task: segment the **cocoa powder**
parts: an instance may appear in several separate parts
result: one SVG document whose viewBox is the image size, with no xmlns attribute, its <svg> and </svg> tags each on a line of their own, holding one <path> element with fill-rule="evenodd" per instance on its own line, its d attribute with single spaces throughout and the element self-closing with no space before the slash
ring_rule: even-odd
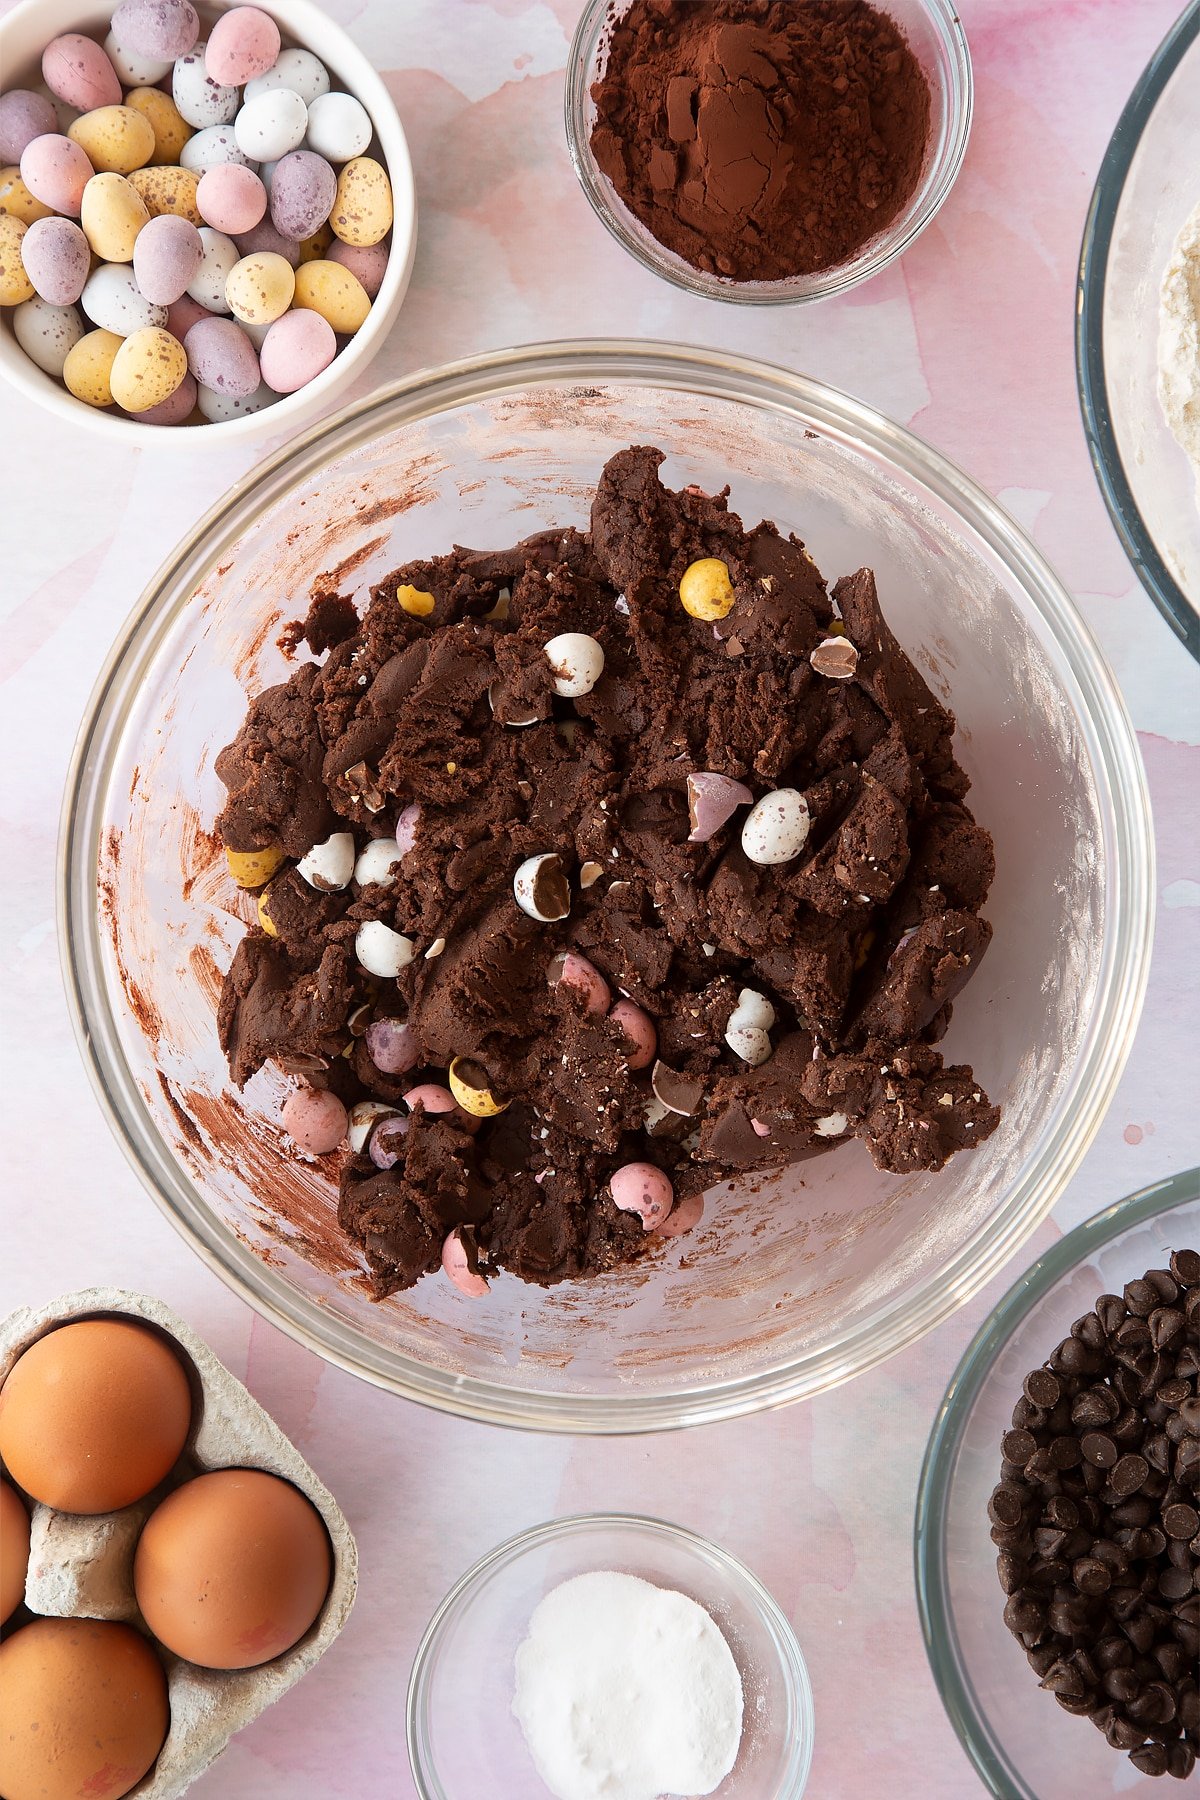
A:
<svg viewBox="0 0 1200 1800">
<path fill-rule="evenodd" d="M 598 113 L 590 141 L 598 165 L 629 209 L 664 246 L 697 268 L 741 281 L 776 281 L 846 263 L 894 219 L 918 183 L 930 132 L 931 100 L 927 81 L 899 26 L 864 0 L 636 0 L 611 23 L 605 72 L 591 90 Z"/>
</svg>

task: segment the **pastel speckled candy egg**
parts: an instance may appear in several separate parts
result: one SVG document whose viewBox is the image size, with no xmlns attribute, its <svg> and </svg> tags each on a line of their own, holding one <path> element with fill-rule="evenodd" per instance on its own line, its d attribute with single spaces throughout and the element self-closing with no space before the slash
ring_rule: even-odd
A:
<svg viewBox="0 0 1200 1800">
<path fill-rule="evenodd" d="M 197 129 L 228 123 L 237 115 L 239 104 L 238 88 L 216 82 L 207 72 L 203 45 L 197 45 L 191 54 L 181 57 L 175 63 L 172 76 L 172 98 L 183 119 Z"/>
<path fill-rule="evenodd" d="M 272 177 L 270 198 L 271 218 L 276 228 L 284 237 L 299 241 L 307 238 L 319 230 L 328 218 L 336 198 L 337 176 L 324 157 L 309 150 L 296 150 L 287 154 L 278 162 Z"/>
<path fill-rule="evenodd" d="M 206 224 L 228 234 L 239 234 L 253 229 L 264 217 L 267 205 L 267 193 L 259 177 L 248 167 L 232 163 L 222 163 L 205 170 L 201 177 L 197 192 L 197 204 Z"/>
<path fill-rule="evenodd" d="M 75 33 L 68 33 L 55 38 L 47 45 L 42 57 L 42 74 L 47 86 L 55 97 L 84 113 L 96 108 L 119 104 L 123 98 L 119 77 L 100 45 L 91 39 Z"/>
<path fill-rule="evenodd" d="M 301 263 L 324 258 L 334 240 L 327 221 L 321 225 L 315 233 L 301 241 L 299 247 L 299 259 Z"/>
<path fill-rule="evenodd" d="M 331 326 L 318 313 L 302 309 L 289 312 L 272 324 L 264 340 L 260 356 L 263 380 L 278 394 L 292 393 L 310 382 L 332 362 L 337 348 L 335 335 Z"/>
<path fill-rule="evenodd" d="M 263 251 L 282 255 L 294 269 L 300 262 L 300 246 L 298 242 L 281 235 L 269 217 L 266 217 L 248 232 L 235 234 L 235 242 L 243 258 Z"/>
<path fill-rule="evenodd" d="M 249 161 L 238 147 L 233 125 L 226 124 L 208 127 L 195 133 L 187 142 L 180 154 L 181 165 L 200 173 L 211 167 L 229 163 L 249 167 Z"/>
<path fill-rule="evenodd" d="M 213 27 L 206 47 L 206 62 L 210 75 L 219 82 L 240 86 L 264 74 L 274 66 L 281 48 L 280 32 L 276 22 L 260 9 L 250 6 L 237 6 L 222 14 Z"/>
<path fill-rule="evenodd" d="M 245 398 L 256 391 L 260 381 L 259 360 L 254 347 L 239 326 L 229 319 L 212 318 L 198 322 L 188 331 L 184 346 L 189 370 L 201 386 L 235 398 Z"/>
<path fill-rule="evenodd" d="M 337 334 L 352 335 L 361 327 L 370 312 L 370 299 L 356 277 L 348 270 L 329 260 L 317 260 L 300 265 L 295 276 L 295 307 L 312 309 L 326 319 Z"/>
<path fill-rule="evenodd" d="M 135 171 L 127 178 L 146 205 L 151 218 L 167 214 L 184 218 L 198 227 L 202 223 L 196 200 L 199 176 L 193 171 L 181 167 L 150 167 Z"/>
<path fill-rule="evenodd" d="M 179 301 L 196 275 L 203 259 L 203 242 L 197 228 L 182 218 L 165 215 L 148 221 L 138 236 L 133 255 L 134 276 L 140 290 L 150 302 L 169 307 Z"/>
<path fill-rule="evenodd" d="M 335 203 L 329 222 L 334 235 L 344 242 L 359 246 L 369 246 L 381 241 L 390 229 L 393 221 L 393 204 L 390 183 L 385 169 L 371 157 L 359 157 L 347 163 L 339 174 Z"/>
<path fill-rule="evenodd" d="M 277 160 L 299 146 L 304 139 L 307 125 L 307 107 L 299 95 L 288 89 L 272 89 L 243 105 L 235 119 L 235 133 L 239 147 L 249 159 L 260 162 Z"/>
<path fill-rule="evenodd" d="M 158 58 L 171 62 L 193 50 L 199 35 L 199 20 L 191 0 L 122 0 L 112 15 L 112 30 L 118 41 L 130 51 L 143 56 Z"/>
<path fill-rule="evenodd" d="M 113 401 L 110 379 L 111 368 L 123 340 L 121 336 L 107 330 L 99 329 L 87 333 L 72 347 L 64 361 L 63 380 L 69 391 L 78 399 L 97 408 L 108 407 Z"/>
<path fill-rule="evenodd" d="M 14 89 L 0 96 L 0 162 L 7 164 L 17 163 L 28 144 L 37 136 L 57 133 L 58 123 L 53 105 L 46 96 L 26 89 Z"/>
<path fill-rule="evenodd" d="M 55 307 L 68 307 L 79 299 L 91 268 L 91 255 L 87 237 L 77 224 L 65 218 L 49 217 L 35 222 L 27 231 L 22 244 L 22 258 L 26 271 L 37 295 Z"/>
<path fill-rule="evenodd" d="M 230 237 L 207 226 L 201 226 L 200 233 L 203 248 L 201 265 L 187 288 L 188 294 L 211 312 L 225 314 L 231 310 L 226 294 L 226 287 L 230 274 L 240 259 L 235 245 Z"/>
<path fill-rule="evenodd" d="M 193 135 L 191 127 L 183 119 L 170 96 L 155 86 L 134 87 L 126 96 L 125 105 L 143 116 L 150 126 L 154 139 L 154 150 L 148 161 L 153 165 L 178 165 L 185 147 Z"/>
<path fill-rule="evenodd" d="M 178 300 L 168 305 L 167 329 L 183 343 L 192 325 L 202 320 L 216 316 L 195 301 L 185 292 Z"/>
<path fill-rule="evenodd" d="M 11 166 L 0 169 L 0 215 L 9 215 L 17 218 L 27 226 L 37 220 L 53 216 L 53 209 L 36 199 L 30 192 L 22 178 L 18 166 Z"/>
<path fill-rule="evenodd" d="M 20 162 L 20 174 L 29 192 L 55 212 L 68 216 L 79 217 L 84 187 L 95 171 L 81 147 L 63 134 L 48 134 L 32 140 L 23 153 Z"/>
<path fill-rule="evenodd" d="M 252 324 L 272 323 L 280 318 L 291 305 L 298 278 L 287 259 L 274 253 L 261 253 L 238 261 L 227 278 L 226 297 L 229 308 L 239 320 Z"/>
<path fill-rule="evenodd" d="M 147 326 L 166 326 L 167 315 L 165 306 L 151 304 L 138 290 L 132 270 L 126 265 L 102 264 L 93 270 L 84 287 L 81 304 L 86 315 L 96 326 L 123 337 Z"/>
<path fill-rule="evenodd" d="M 644 1232 L 652 1232 L 666 1220 L 672 1208 L 674 1196 L 672 1183 L 664 1171 L 649 1163 L 636 1162 L 624 1165 L 613 1172 L 609 1184 L 613 1202 L 619 1209 L 636 1213 L 641 1219 Z"/>
<path fill-rule="evenodd" d="M 348 269 L 359 282 L 370 299 L 374 300 L 378 295 L 385 275 L 390 254 L 390 243 L 386 240 L 371 246 L 360 246 L 347 244 L 333 239 L 328 250 L 328 259 Z"/>
<path fill-rule="evenodd" d="M 28 229 L 23 223 L 11 215 L 2 215 L 0 219 L 0 306 L 16 306 L 31 299 L 35 293 L 35 288 L 24 266 L 22 255 L 22 245 Z"/>
<path fill-rule="evenodd" d="M 167 400 L 174 394 L 188 373 L 188 361 L 183 346 L 164 328 L 148 327 L 132 333 L 123 341 L 110 369 L 110 386 L 114 400 L 127 412 L 138 414 Z"/>
<path fill-rule="evenodd" d="M 81 226 L 91 250 L 104 261 L 110 263 L 126 263 L 132 260 L 137 236 L 149 220 L 150 214 L 143 200 L 125 177 L 114 172 L 95 175 L 85 187 L 81 211 Z"/>
<path fill-rule="evenodd" d="M 373 126 L 369 115 L 360 101 L 346 93 L 332 92 L 314 99 L 309 112 L 307 138 L 309 147 L 332 162 L 345 163 L 363 154 L 369 147 L 373 134 Z"/>
<path fill-rule="evenodd" d="M 330 91 L 330 78 L 323 64 L 311 51 L 297 48 L 286 48 L 281 51 L 274 65 L 270 70 L 247 83 L 244 92 L 244 101 L 250 101 L 273 89 L 286 88 L 297 93 L 308 106 L 319 96 Z"/>
<path fill-rule="evenodd" d="M 254 392 L 247 396 L 233 396 L 220 393 L 200 385 L 197 390 L 197 406 L 203 417 L 211 423 L 220 423 L 254 414 L 275 403 L 279 397 L 261 381 Z"/>
<path fill-rule="evenodd" d="M 174 59 L 145 57 L 123 45 L 115 32 L 110 30 L 104 41 L 104 51 L 114 68 L 122 84 L 127 88 L 141 88 L 153 86 L 170 74 Z"/>
<path fill-rule="evenodd" d="M 154 153 L 155 143 L 153 128 L 143 113 L 124 104 L 97 109 L 82 115 L 70 125 L 67 136 L 84 150 L 95 171 L 127 174 L 149 162 Z"/>
<path fill-rule="evenodd" d="M 198 386 L 190 372 L 185 374 L 178 388 L 166 399 L 155 406 L 148 408 L 137 415 L 139 424 L 174 426 L 185 424 L 197 408 Z"/>
<path fill-rule="evenodd" d="M 14 334 L 23 351 L 45 373 L 61 379 L 66 356 L 84 334 L 83 324 L 74 306 L 57 306 L 36 295 L 17 306 L 13 313 Z"/>
</svg>

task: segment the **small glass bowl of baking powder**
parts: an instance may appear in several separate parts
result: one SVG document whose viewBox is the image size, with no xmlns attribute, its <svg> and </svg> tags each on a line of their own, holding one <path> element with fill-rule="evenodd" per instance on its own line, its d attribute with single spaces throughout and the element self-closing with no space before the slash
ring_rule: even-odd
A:
<svg viewBox="0 0 1200 1800">
<path fill-rule="evenodd" d="M 413 1666 L 407 1701 L 407 1740 L 412 1773 L 420 1800 L 479 1800 L 480 1795 L 547 1797 L 512 1709 L 515 1658 L 537 1604 L 560 1583 L 590 1571 L 621 1571 L 687 1595 L 709 1612 L 731 1650 L 743 1684 L 743 1728 L 736 1764 L 715 1792 L 714 1800 L 799 1800 L 806 1786 L 813 1749 L 814 1709 L 807 1669 L 791 1625 L 757 1577 L 724 1550 L 683 1528 L 651 1518 L 618 1514 L 590 1514 L 541 1524 L 498 1546 L 467 1571 L 442 1601 L 424 1633 Z"/>
<path fill-rule="evenodd" d="M 643 267 L 690 293 L 707 298 L 752 305 L 796 304 L 842 293 L 880 272 L 907 250 L 939 211 L 957 178 L 967 146 L 973 110 L 973 72 L 967 40 L 954 0 L 874 0 L 874 5 L 900 28 L 928 82 L 931 102 L 930 133 L 920 174 L 909 198 L 884 229 L 866 241 L 849 260 L 808 273 L 771 281 L 735 279 L 698 268 L 662 244 L 625 204 L 599 166 L 590 141 L 598 112 L 591 91 L 606 66 L 613 21 L 624 12 L 629 0 L 587 0 L 568 54 L 565 89 L 565 118 L 568 147 L 578 179 L 594 211 L 613 236 Z"/>
</svg>

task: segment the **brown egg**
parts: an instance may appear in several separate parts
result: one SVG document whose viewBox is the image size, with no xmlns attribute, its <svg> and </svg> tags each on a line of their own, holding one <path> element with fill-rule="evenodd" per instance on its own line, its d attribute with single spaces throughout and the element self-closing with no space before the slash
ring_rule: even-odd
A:
<svg viewBox="0 0 1200 1800">
<path fill-rule="evenodd" d="M 17 1361 L 0 1390 L 0 1456 L 14 1480 L 34 1498 L 61 1511 L 90 1514 L 119 1509 L 142 1497 L 163 1479 L 180 1455 L 190 1427 L 191 1391 L 182 1363 L 165 1339 L 139 1323 L 98 1317 L 65 1325 L 38 1340 Z"/>
<path fill-rule="evenodd" d="M 153 1764 L 166 1737 L 170 1716 L 165 1672 L 151 1644 L 129 1625 L 94 1620 L 39 1618 L 0 1644 L 0 1689 L 5 1694 L 0 1731 L 0 1792 L 9 1800 L 115 1800 L 129 1792 Z"/>
<path fill-rule="evenodd" d="M 310 1502 L 288 1482 L 258 1470 L 230 1469 L 205 1474 L 173 1491 L 150 1516 L 137 1547 L 134 1570 L 136 1598 L 150 1631 L 175 1654 L 209 1668 L 236 1669 L 256 1666 L 277 1657 L 297 1642 L 314 1622 L 329 1588 L 332 1558 L 324 1523 Z"/>
<path fill-rule="evenodd" d="M 0 1479 L 0 1625 L 6 1622 L 23 1599 L 30 1547 L 30 1522 L 22 1500 L 9 1484 Z"/>
</svg>

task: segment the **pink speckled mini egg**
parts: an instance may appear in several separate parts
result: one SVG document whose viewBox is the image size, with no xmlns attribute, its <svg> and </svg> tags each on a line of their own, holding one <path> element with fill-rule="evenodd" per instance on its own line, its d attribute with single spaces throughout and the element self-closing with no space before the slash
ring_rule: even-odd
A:
<svg viewBox="0 0 1200 1800">
<path fill-rule="evenodd" d="M 259 359 L 249 338 L 237 323 L 230 319 L 213 317 L 197 322 L 188 332 L 185 341 L 189 371 L 201 385 L 217 393 L 235 398 L 244 398 L 253 393 L 260 383 Z"/>
<path fill-rule="evenodd" d="M 21 255 L 25 270 L 37 294 L 55 306 L 69 306 L 79 299 L 91 268 L 91 254 L 87 239 L 79 226 L 67 218 L 51 217 L 35 221 L 29 227 L 21 245 Z"/>
<path fill-rule="evenodd" d="M 52 133 L 32 139 L 22 154 L 20 164 L 21 178 L 32 195 L 58 213 L 76 218 L 80 216 L 84 188 L 95 172 L 85 152 L 72 140 L 62 134 Z"/>
<path fill-rule="evenodd" d="M 91 39 L 75 33 L 68 33 L 55 38 L 47 45 L 42 58 L 42 74 L 47 86 L 58 99 L 82 112 L 120 104 L 123 98 L 119 77 L 101 46 Z"/>
<path fill-rule="evenodd" d="M 166 399 L 136 415 L 138 423 L 168 426 L 176 426 L 185 423 L 196 409 L 198 393 L 198 386 L 193 376 L 188 372 L 178 388 Z"/>
<path fill-rule="evenodd" d="M 300 264 L 300 243 L 281 234 L 268 215 L 247 232 L 235 234 L 235 243 L 242 258 L 261 253 L 282 255 L 294 270 Z"/>
<path fill-rule="evenodd" d="M 334 239 L 326 253 L 328 260 L 338 263 L 355 275 L 370 299 L 374 300 L 379 293 L 389 260 L 391 242 L 390 238 L 371 246 L 356 246 Z"/>
<path fill-rule="evenodd" d="M 240 86 L 265 73 L 274 66 L 281 48 L 280 32 L 274 20 L 261 10 L 251 6 L 239 6 L 230 9 L 217 20 L 208 38 L 205 55 L 206 67 L 214 79 L 224 85 Z"/>
<path fill-rule="evenodd" d="M 276 393 L 285 394 L 294 392 L 315 378 L 332 362 L 337 350 L 336 338 L 332 328 L 321 315 L 311 310 L 303 309 L 287 312 L 270 326 L 263 343 L 260 357 L 263 379 Z"/>
<path fill-rule="evenodd" d="M 265 216 L 267 205 L 267 191 L 259 176 L 246 166 L 235 163 L 220 163 L 207 168 L 201 177 L 197 188 L 196 203 L 203 219 L 210 226 L 231 235 L 251 231 Z"/>
<path fill-rule="evenodd" d="M 17 165 L 28 144 L 37 136 L 58 133 L 58 120 L 52 103 L 44 95 L 23 89 L 14 89 L 0 96 L 0 164 Z"/>
<path fill-rule="evenodd" d="M 179 299 L 168 305 L 167 329 L 183 343 L 192 326 L 202 320 L 211 318 L 215 315 L 185 292 Z"/>
<path fill-rule="evenodd" d="M 199 269 L 203 255 L 203 242 L 197 229 L 190 221 L 174 215 L 164 214 L 152 218 L 140 231 L 134 245 L 133 264 L 135 278 L 142 294 L 154 304 L 172 306 L 180 300 Z"/>
</svg>

